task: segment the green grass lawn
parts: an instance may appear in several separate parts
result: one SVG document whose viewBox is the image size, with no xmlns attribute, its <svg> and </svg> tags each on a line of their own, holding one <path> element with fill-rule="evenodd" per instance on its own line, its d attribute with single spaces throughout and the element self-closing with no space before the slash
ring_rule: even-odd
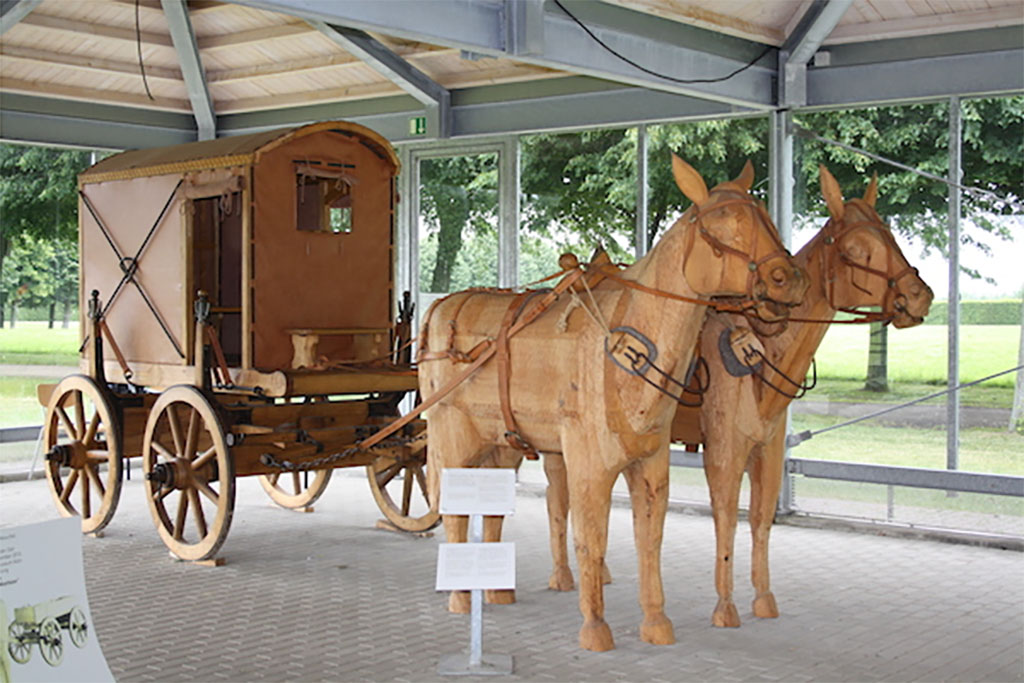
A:
<svg viewBox="0 0 1024 683">
<path fill-rule="evenodd" d="M 0 364 L 41 365 L 62 365 L 73 366 L 78 364 L 79 357 L 78 350 L 80 343 L 77 323 L 72 323 L 68 329 L 59 328 L 49 329 L 44 321 L 21 321 L 13 330 L 7 327 L 0 329 Z"/>
<path fill-rule="evenodd" d="M 906 382 L 924 384 L 945 384 L 947 375 L 947 327 L 940 325 L 923 325 L 912 328 L 898 330 L 891 327 L 888 332 L 888 370 L 890 382 Z M 972 325 L 960 327 L 960 382 L 975 380 L 1016 366 L 1021 329 L 1013 325 Z M 832 325 L 816 355 L 819 377 L 850 379 L 864 379 L 866 373 L 869 327 L 865 325 Z M 1014 375 L 1008 374 L 985 383 L 984 386 L 1013 387 Z"/>
</svg>

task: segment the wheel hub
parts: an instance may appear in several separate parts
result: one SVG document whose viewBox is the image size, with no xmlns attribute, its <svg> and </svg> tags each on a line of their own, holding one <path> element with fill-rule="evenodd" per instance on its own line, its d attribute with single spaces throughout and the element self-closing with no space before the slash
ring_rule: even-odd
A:
<svg viewBox="0 0 1024 683">
<path fill-rule="evenodd" d="M 189 487 L 192 477 L 192 471 L 189 460 L 182 458 L 176 458 L 172 461 L 157 463 L 146 477 L 149 481 L 160 484 L 162 488 L 171 489 L 184 489 Z"/>
<path fill-rule="evenodd" d="M 71 443 L 55 445 L 45 455 L 47 461 L 55 463 L 60 466 L 81 468 L 87 460 L 87 450 L 81 441 L 77 440 Z"/>
</svg>

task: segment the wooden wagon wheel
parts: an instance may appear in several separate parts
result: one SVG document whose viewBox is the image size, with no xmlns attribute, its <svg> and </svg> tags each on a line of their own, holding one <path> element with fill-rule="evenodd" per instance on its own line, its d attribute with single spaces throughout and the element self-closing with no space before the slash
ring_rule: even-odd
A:
<svg viewBox="0 0 1024 683">
<path fill-rule="evenodd" d="M 47 617 L 41 624 L 39 630 L 39 646 L 43 659 L 51 666 L 55 667 L 59 666 L 63 659 L 63 642 L 60 625 L 54 617 Z"/>
<path fill-rule="evenodd" d="M 436 503 L 431 504 L 426 471 L 427 447 L 424 439 L 396 449 L 396 455 L 382 455 L 366 468 L 372 494 L 381 511 L 390 522 L 400 529 L 411 532 L 422 532 L 435 527 L 441 520 Z"/>
<path fill-rule="evenodd" d="M 233 513 L 235 490 L 234 468 L 221 420 L 214 406 L 200 390 L 192 386 L 178 385 L 170 388 L 160 395 L 151 409 L 144 433 L 143 450 L 143 469 L 146 478 L 147 501 L 161 538 L 175 556 L 184 560 L 199 561 L 212 559 L 226 538 Z"/>
<path fill-rule="evenodd" d="M 329 469 L 322 470 L 283 472 L 258 476 L 260 484 L 274 502 L 284 508 L 295 509 L 311 506 L 324 492 L 330 480 L 333 470 Z"/>
<path fill-rule="evenodd" d="M 12 659 L 19 664 L 26 664 L 31 658 L 32 639 L 29 627 L 23 622 L 13 621 L 8 628 L 8 651 Z"/>
<path fill-rule="evenodd" d="M 44 428 L 44 441 L 47 453 L 46 475 L 52 495 L 59 511 L 64 517 L 81 516 L 83 533 L 97 532 L 106 526 L 114 514 L 120 494 L 122 478 L 122 454 L 121 433 L 117 417 L 106 391 L 89 376 L 71 375 L 60 381 L 49 400 Z"/>
<path fill-rule="evenodd" d="M 76 606 L 71 611 L 69 615 L 67 628 L 71 640 L 74 645 L 79 648 L 83 648 L 87 642 L 88 634 L 88 626 L 85 614 L 82 609 Z"/>
</svg>

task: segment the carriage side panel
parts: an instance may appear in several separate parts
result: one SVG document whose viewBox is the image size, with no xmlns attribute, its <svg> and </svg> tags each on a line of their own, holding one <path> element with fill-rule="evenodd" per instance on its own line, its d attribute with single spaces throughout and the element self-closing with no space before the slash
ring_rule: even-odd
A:
<svg viewBox="0 0 1024 683">
<path fill-rule="evenodd" d="M 355 137 L 327 130 L 299 138 L 262 154 L 254 170 L 252 320 L 254 366 L 265 369 L 289 369 L 293 354 L 290 330 L 303 328 L 329 330 L 389 328 L 391 319 L 393 196 L 393 167 Z M 351 357 L 353 337 L 328 333 L 321 337 L 317 353 L 332 359 Z M 323 221 L 340 220 L 332 227 L 326 223 L 320 231 L 308 223 L 316 220 L 318 192 L 327 193 L 327 201 L 343 207 Z"/>
</svg>

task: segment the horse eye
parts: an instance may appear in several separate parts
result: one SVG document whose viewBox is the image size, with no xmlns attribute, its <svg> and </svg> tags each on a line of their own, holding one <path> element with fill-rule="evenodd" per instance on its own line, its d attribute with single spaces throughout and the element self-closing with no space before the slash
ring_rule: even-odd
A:
<svg viewBox="0 0 1024 683">
<path fill-rule="evenodd" d="M 775 284 L 780 285 L 784 284 L 786 280 L 786 274 L 785 270 L 781 267 L 775 267 L 771 272 L 771 278 Z"/>
</svg>

